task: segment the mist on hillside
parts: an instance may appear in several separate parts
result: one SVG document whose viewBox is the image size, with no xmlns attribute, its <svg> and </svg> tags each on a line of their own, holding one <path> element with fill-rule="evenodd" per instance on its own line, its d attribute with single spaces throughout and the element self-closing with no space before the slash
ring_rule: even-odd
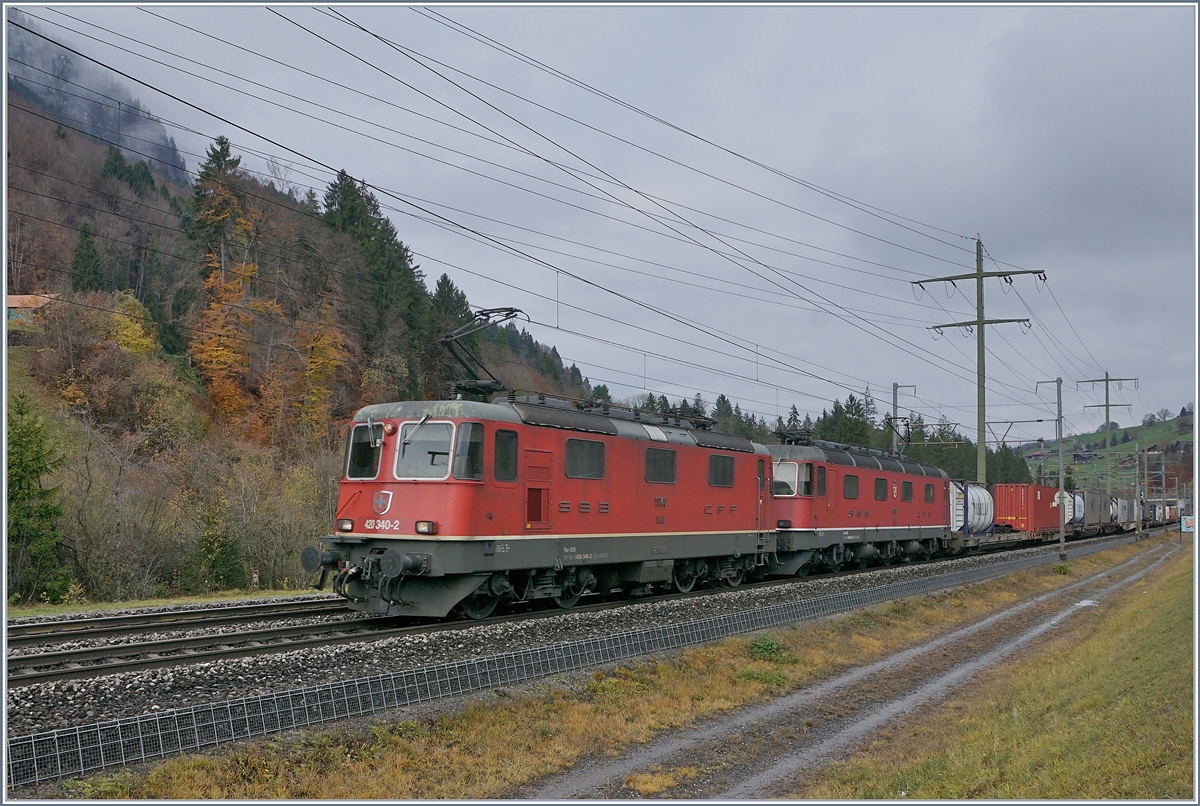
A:
<svg viewBox="0 0 1200 806">
<path fill-rule="evenodd" d="M 64 127 L 80 130 L 106 143 L 118 145 L 131 161 L 146 160 L 152 168 L 178 184 L 190 184 L 185 162 L 162 122 L 149 113 L 127 88 L 101 69 L 17 25 L 56 39 L 28 16 L 15 9 L 9 9 L 8 20 L 17 24 L 8 26 L 8 88 L 11 100 L 39 114 L 47 115 Z"/>
</svg>

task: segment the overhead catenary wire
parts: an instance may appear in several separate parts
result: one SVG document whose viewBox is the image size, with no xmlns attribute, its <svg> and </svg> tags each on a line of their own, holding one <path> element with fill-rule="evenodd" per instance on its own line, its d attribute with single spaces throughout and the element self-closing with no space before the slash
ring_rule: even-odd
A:
<svg viewBox="0 0 1200 806">
<path fill-rule="evenodd" d="M 578 188 L 574 188 L 563 184 L 554 182 L 548 179 L 514 169 L 508 166 L 504 166 L 490 160 L 483 159 L 459 150 L 451 149 L 439 143 L 415 137 L 411 135 L 392 129 L 370 121 L 365 121 L 385 129 L 419 141 L 451 152 L 458 155 L 466 157 L 470 159 L 477 160 L 484 163 L 507 171 L 511 171 L 520 175 L 542 182 L 546 182 L 556 187 L 577 193 L 583 193 L 590 198 L 605 201 L 612 202 L 613 200 L 609 197 L 592 194 L 588 194 Z M 917 272 L 886 264 L 859 257 L 834 250 L 827 249 L 816 245 L 803 242 L 796 239 L 772 233 L 768 233 L 765 231 L 748 225 L 735 222 L 729 219 L 725 219 L 718 216 L 713 217 L 741 227 L 762 233 L 783 240 L 792 242 L 810 248 L 869 264 L 878 266 L 913 275 L 917 274 Z M 406 112 L 452 127 L 457 131 L 463 132 L 471 135 L 480 137 L 490 143 L 517 151 L 522 151 L 518 147 L 495 138 L 490 138 L 460 127 L 456 127 L 452 124 L 447 123 L 438 119 L 431 118 L 407 107 L 403 107 L 369 94 L 364 94 L 369 98 L 383 102 L 391 105 Z M 170 53 L 165 50 L 120 33 L 111 30 L 87 21 L 67 15 L 61 11 L 55 10 L 58 13 L 69 18 L 92 26 L 128 40 L 165 53 Z M 252 50 L 248 49 L 243 46 L 237 46 L 241 51 L 252 53 L 259 57 L 290 68 L 298 71 L 308 76 L 321 77 L 308 71 L 302 69 L 256 52 Z M 181 56 L 177 58 L 182 58 L 190 63 L 204 66 L 222 74 L 236 77 L 258 86 L 273 89 L 266 85 L 256 82 L 250 82 L 248 80 L 227 71 L 223 71 L 208 64 Z M 713 215 L 702 211 L 696 210 L 678 202 L 658 197 L 643 193 L 644 197 L 653 199 L 657 201 L 693 211 L 703 215 Z M 156 14 L 151 15 L 172 22 L 192 31 L 226 44 L 231 44 L 227 41 L 189 26 L 176 22 Z M 613 181 L 598 173 L 590 175 L 592 178 L 602 181 Z M 98 41 L 102 41 L 67 26 L 59 26 L 81 35 L 87 36 Z M 306 114 L 307 113 L 300 113 L 312 119 L 322 122 L 326 122 L 324 118 Z M 344 85 L 327 79 L 323 79 L 336 86 L 346 89 L 354 89 L 348 88 Z M 243 94 L 247 94 L 242 90 L 224 85 L 218 85 Z M 827 265 L 834 265 L 852 271 L 861 271 L 848 267 L 826 262 Z M 429 159 L 437 159 L 417 152 L 410 152 Z M 462 170 L 468 170 L 451 163 L 442 163 Z M 399 147 L 385 141 L 380 141 L 387 145 L 399 148 Z M 285 93 L 280 93 L 293 98 L 299 98 L 297 96 Z M 797 255 L 804 259 L 813 260 L 813 258 Z M 280 107 L 292 111 L 299 111 L 288 107 Z M 346 116 L 360 120 L 366 120 L 350 115 Z M 497 180 L 493 177 L 485 177 L 497 182 L 503 180 Z M 259 100 L 265 100 L 258 96 L 250 95 Z M 532 192 L 525 188 L 517 188 L 528 192 Z M 300 98 L 307 103 L 311 103 L 309 100 Z M 42 20 L 42 18 L 30 15 L 37 19 Z M 126 49 L 121 49 L 127 52 L 134 53 Z M 162 64 L 166 64 L 161 62 L 155 61 L 155 63 Z M 141 10 L 152 13 L 145 9 Z M 624 222 L 623 223 L 629 224 L 632 222 Z M 407 151 L 411 151 L 408 149 L 401 149 Z M 331 107 L 321 107 L 327 109 Z M 564 202 L 556 199 L 555 201 Z M 891 280 L 896 278 L 887 278 Z M 734 237 L 732 236 L 724 236 L 727 237 Z M 180 69 L 176 67 L 175 69 Z M 760 246 L 760 244 L 755 244 Z"/>
<path fill-rule="evenodd" d="M 77 229 L 64 224 L 61 222 L 57 222 L 23 213 L 18 212 L 18 214 L 40 220 L 46 223 L 55 224 L 60 226 L 64 226 L 70 229 Z M 171 253 L 160 248 L 153 250 L 160 254 L 182 260 L 189 260 L 189 256 L 184 256 Z M 133 246 L 138 246 L 137 242 L 126 241 L 101 234 L 102 233 L 97 233 L 97 237 L 105 238 L 123 244 Z M 485 276 L 474 272 L 472 272 L 461 267 L 455 266 L 452 264 L 446 264 L 456 269 L 456 270 L 482 277 Z M 515 286 L 510 286 L 524 293 L 536 296 L 540 296 L 531 291 Z M 615 319 L 611 317 L 603 317 L 617 323 L 624 324 L 630 326 L 637 327 L 618 319 Z M 298 210 L 297 212 L 307 215 L 312 215 L 312 214 L 302 210 Z M 423 256 L 423 259 L 437 260 L 430 256 Z M 850 391 L 854 391 L 852 387 L 845 386 L 844 388 Z M 255 196 L 265 201 L 272 201 L 260 196 Z M 823 379 L 819 376 L 813 375 L 809 374 L 815 379 Z M 646 331 L 657 335 L 661 335 L 654 331 Z M 239 273 L 233 270 L 234 275 L 239 275 Z M 364 282 L 372 282 L 368 280 L 363 279 Z M 688 343 L 690 346 L 690 342 L 680 342 L 683 343 Z M 323 296 L 318 293 L 318 297 Z M 343 300 L 339 300 L 337 301 L 346 302 Z M 345 273 L 343 272 L 335 272 L 336 273 Z M 445 261 L 437 261 L 441 263 Z M 144 222 L 147 223 L 154 223 L 152 222 Z M 638 329 L 644 329 L 643 327 Z"/>
<path fill-rule="evenodd" d="M 734 150 L 717 144 L 709 140 L 589 85 L 473 30 L 464 24 L 450 19 L 439 12 L 428 9 L 412 9 L 418 13 L 430 18 L 439 17 L 450 28 L 462 32 L 518 59 L 545 71 L 598 96 L 606 99 L 668 127 L 763 169 L 841 202 L 853 206 L 858 205 L 880 213 L 966 240 L 972 238 L 949 230 L 920 222 L 826 189 L 741 154 Z M 969 252 L 967 247 L 933 238 L 942 243 Z M 904 227 L 926 237 L 934 236 Z"/>
<path fill-rule="evenodd" d="M 10 24 L 27 31 L 81 57 L 105 67 L 122 76 L 163 94 L 169 98 L 235 127 L 287 151 L 302 157 L 307 161 L 320 165 L 328 170 L 333 171 L 331 167 L 299 152 L 223 117 L 180 98 L 149 83 L 111 67 L 96 59 L 74 49 L 66 47 L 44 35 L 10 20 Z M 521 251 L 508 247 L 510 251 L 555 270 L 562 271 L 572 277 L 614 295 L 622 298 L 679 322 L 684 323 L 682 319 L 661 311 L 613 290 L 597 284 L 568 271 L 562 270 Z M 474 234 L 504 249 L 505 245 L 497 242 L 491 237 L 425 209 L 425 213 L 433 216 L 452 228 Z M 372 185 L 371 187 L 417 209 L 424 209 L 420 206 L 389 191 Z M 737 343 L 705 329 L 693 323 L 686 323 L 719 340 L 733 344 Z M 923 356 L 913 352 L 914 357 L 927 361 Z M 746 345 L 740 345 L 744 350 Z M 930 363 L 935 366 L 941 365 Z"/>
<path fill-rule="evenodd" d="M 904 341 L 904 339 L 901 339 L 901 341 Z M 867 331 L 863 330 L 865 331 L 863 332 L 869 332 Z M 821 298 L 824 299 L 824 297 Z M 841 308 L 844 309 L 846 308 Z M 839 314 L 834 314 L 837 315 Z M 839 318 L 841 318 L 840 316 Z M 840 307 L 840 306 L 839 305 L 839 307 Z M 851 324 L 852 324 L 852 323 L 851 322 Z M 918 357 L 919 357 L 919 356 L 918 355 Z"/>
</svg>

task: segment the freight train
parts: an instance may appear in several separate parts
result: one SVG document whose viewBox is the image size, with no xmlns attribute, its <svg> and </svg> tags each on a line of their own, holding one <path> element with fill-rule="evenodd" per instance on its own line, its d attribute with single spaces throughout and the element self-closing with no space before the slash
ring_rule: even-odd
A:
<svg viewBox="0 0 1200 806">
<path fill-rule="evenodd" d="M 1058 493 L 1057 489 L 1030 484 L 985 486 L 950 479 L 943 470 L 893 454 L 781 434 L 784 444 L 766 446 L 712 429 L 712 421 L 684 409 L 669 414 L 510 392 L 492 399 L 401 402 L 368 406 L 357 412 L 348 431 L 334 530 L 301 554 L 305 571 L 321 573 L 319 588 L 332 573 L 334 590 L 365 613 L 441 618 L 453 612 L 483 619 L 504 603 L 548 599 L 568 609 L 587 592 L 623 590 L 634 596 L 665 589 L 686 592 L 698 584 L 736 587 L 749 577 L 787 576 L 917 560 L 992 546 L 1056 538 L 1061 508 L 1069 536 L 1111 533 L 1126 529 L 1139 517 L 1134 502 L 1083 492 Z"/>
</svg>

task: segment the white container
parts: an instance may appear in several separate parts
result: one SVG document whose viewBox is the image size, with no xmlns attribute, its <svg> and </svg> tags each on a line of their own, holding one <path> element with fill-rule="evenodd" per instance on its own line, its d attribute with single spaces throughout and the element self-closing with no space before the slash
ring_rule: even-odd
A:
<svg viewBox="0 0 1200 806">
<path fill-rule="evenodd" d="M 1085 506 L 1083 494 L 1078 492 L 1071 493 L 1073 500 L 1073 505 L 1072 518 L 1069 522 L 1075 525 L 1083 525 L 1085 514 Z"/>
<path fill-rule="evenodd" d="M 1056 505 L 1060 506 L 1064 509 L 1063 516 L 1063 523 L 1070 526 L 1074 521 L 1075 508 L 1074 503 L 1074 496 L 1069 492 L 1055 493 L 1056 501 Z"/>
<path fill-rule="evenodd" d="M 967 482 L 951 482 L 952 501 L 951 512 L 951 523 L 953 531 L 964 531 L 974 534 L 987 532 L 992 526 L 994 517 L 994 506 L 991 494 L 985 486 Z"/>
</svg>

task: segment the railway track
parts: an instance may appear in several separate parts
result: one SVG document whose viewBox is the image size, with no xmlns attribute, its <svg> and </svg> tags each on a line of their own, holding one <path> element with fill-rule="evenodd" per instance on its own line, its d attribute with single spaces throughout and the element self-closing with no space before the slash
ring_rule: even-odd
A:
<svg viewBox="0 0 1200 806">
<path fill-rule="evenodd" d="M 195 636 L 24 654 L 7 658 L 9 687 L 85 678 L 120 672 L 161 668 L 368 640 L 373 641 L 410 634 L 439 632 L 471 626 L 559 616 L 568 611 L 542 607 L 525 605 L 512 612 L 482 620 L 462 619 L 433 622 L 402 617 L 348 619 L 344 621 L 267 628 L 240 632 Z M 196 616 L 186 619 L 167 619 L 131 625 L 133 631 L 214 625 L 214 621 L 205 622 L 198 614 L 206 612 L 214 620 L 213 611 L 195 611 Z M 641 603 L 649 598 L 603 600 L 603 595 L 594 594 L 569 611 L 573 613 L 593 612 Z M 224 624 L 263 618 L 264 606 L 253 612 L 248 608 L 220 608 L 228 611 L 239 610 L 243 613 L 226 613 Z M 730 591 L 725 586 L 682 594 L 676 593 L 651 597 L 657 601 L 692 598 Z M 801 579 L 787 578 L 744 584 L 748 588 L 793 584 Z M 312 603 L 288 603 L 297 606 L 279 611 L 275 615 L 294 616 Z M 874 569 L 815 575 L 806 579 L 871 573 Z M 340 602 L 331 601 L 317 612 L 338 613 Z M 101 619 L 83 619 L 73 623 L 118 622 L 120 616 Z M 122 631 L 115 623 L 102 627 L 114 635 Z M 99 636 L 83 627 L 76 635 Z M 154 615 L 169 616 L 192 615 L 192 612 Z M 43 628 L 49 624 L 26 626 Z"/>
<path fill-rule="evenodd" d="M 265 603 L 190 610 L 132 614 L 6 625 L 6 645 L 11 648 L 69 641 L 78 638 L 90 639 L 140 633 L 231 625 L 274 618 L 300 618 L 349 612 L 346 601 L 339 598 L 315 601 Z"/>
<path fill-rule="evenodd" d="M 539 603 L 483 620 L 465 619 L 433 622 L 402 617 L 348 619 L 344 622 L 277 627 L 242 632 L 166 639 L 24 654 L 7 658 L 9 687 L 94 677 L 119 672 L 160 668 L 367 640 L 374 641 L 408 634 L 437 632 L 484 624 L 500 624 L 513 621 L 554 617 L 567 612 L 559 608 L 537 607 Z M 585 613 L 642 603 L 648 599 L 603 599 L 603 595 L 591 594 L 597 602 L 576 605 L 568 612 Z M 730 591 L 727 587 L 653 596 L 655 601 L 690 598 Z M 798 580 L 787 578 L 744 584 L 758 587 L 788 584 Z"/>
</svg>

